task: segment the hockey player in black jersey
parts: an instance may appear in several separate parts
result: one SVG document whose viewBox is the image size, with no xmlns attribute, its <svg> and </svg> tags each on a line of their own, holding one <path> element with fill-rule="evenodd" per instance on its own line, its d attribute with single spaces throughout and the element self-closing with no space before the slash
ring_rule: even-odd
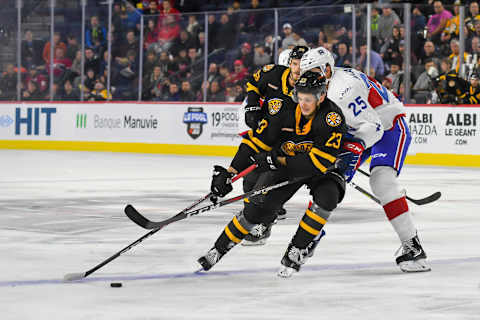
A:
<svg viewBox="0 0 480 320">
<path fill-rule="evenodd" d="M 279 272 L 279 276 L 288 277 L 301 266 L 312 253 L 322 233 L 322 229 L 332 211 L 343 198 L 345 189 L 345 180 L 336 170 L 337 157 L 346 129 L 344 118 L 340 109 L 326 97 L 326 79 L 318 73 L 306 72 L 296 83 L 294 96 L 298 98 L 298 104 L 293 104 L 293 108 L 284 108 L 286 117 L 282 121 L 280 144 L 262 152 L 252 154 L 253 159 L 263 173 L 256 182 L 256 187 L 272 184 L 294 177 L 303 176 L 309 178 L 304 182 L 293 184 L 247 200 L 243 211 L 232 219 L 215 243 L 214 247 L 198 260 L 204 270 L 208 270 L 219 261 L 221 257 L 237 244 L 241 242 L 253 227 L 261 223 L 268 223 L 274 219 L 278 209 L 295 194 L 302 185 L 307 185 L 313 198 L 282 260 L 282 268 Z M 269 124 L 265 123 L 258 128 L 263 132 L 269 128 Z M 242 158 L 237 151 L 238 159 Z"/>
<path fill-rule="evenodd" d="M 292 96 L 295 83 L 300 75 L 300 59 L 309 48 L 305 46 L 295 46 L 289 56 L 289 67 L 271 64 L 259 69 L 249 77 L 246 86 L 247 95 L 245 109 L 245 122 L 252 130 L 246 133 L 239 151 L 250 153 L 254 152 L 269 151 L 271 147 L 277 140 L 280 129 L 274 130 L 270 129 L 266 131 L 260 129 L 267 123 L 271 123 L 273 118 L 277 123 L 283 112 L 284 106 L 293 103 Z M 225 182 L 244 168 L 237 158 L 228 169 L 218 166 L 214 166 L 214 177 L 212 185 L 212 192 L 218 196 L 224 197 L 231 189 L 225 186 Z M 247 245 L 259 245 L 264 244 L 269 235 L 271 225 L 260 224 L 255 227 L 242 244 Z M 244 178 L 243 187 L 245 192 L 251 191 L 258 178 L 259 172 L 253 171 Z M 286 214 L 285 208 L 280 207 L 277 213 L 278 219 L 284 219 Z M 248 160 L 250 157 L 242 158 Z"/>
</svg>

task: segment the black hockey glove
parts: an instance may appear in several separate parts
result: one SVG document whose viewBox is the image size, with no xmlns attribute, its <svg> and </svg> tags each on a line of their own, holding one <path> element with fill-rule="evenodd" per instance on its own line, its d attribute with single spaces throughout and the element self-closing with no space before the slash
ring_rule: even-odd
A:
<svg viewBox="0 0 480 320">
<path fill-rule="evenodd" d="M 280 154 L 275 150 L 273 150 L 269 152 L 262 152 L 254 155 L 250 157 L 253 162 L 258 166 L 256 170 L 260 172 L 270 171 L 271 170 L 273 171 L 278 170 L 279 166 L 280 168 L 280 163 L 278 163 L 277 158 Z"/>
<path fill-rule="evenodd" d="M 256 130 L 258 126 L 258 122 L 262 119 L 263 115 L 262 111 L 260 106 L 256 105 L 247 105 L 245 108 L 245 122 L 247 126 L 254 130 Z"/>
<path fill-rule="evenodd" d="M 225 168 L 221 166 L 215 165 L 212 178 L 211 188 L 211 192 L 215 195 L 219 197 L 223 197 L 230 193 L 233 189 L 231 182 L 231 178 L 235 175 L 233 173 L 229 172 Z"/>
</svg>

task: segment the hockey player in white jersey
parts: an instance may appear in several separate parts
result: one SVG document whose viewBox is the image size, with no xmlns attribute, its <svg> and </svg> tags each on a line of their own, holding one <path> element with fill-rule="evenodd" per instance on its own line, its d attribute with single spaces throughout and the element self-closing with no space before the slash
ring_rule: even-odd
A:
<svg viewBox="0 0 480 320">
<path fill-rule="evenodd" d="M 394 95 L 377 81 L 354 69 L 334 67 L 334 59 L 331 53 L 322 46 L 308 51 L 302 58 L 300 63 L 301 73 L 309 70 L 322 72 L 328 80 L 328 86 L 327 97 L 338 105 L 343 111 L 352 139 L 344 145 L 343 161 L 348 164 L 345 173 L 348 182 L 352 179 L 355 171 L 362 162 L 371 157 L 370 169 L 371 173 L 370 180 L 371 189 L 381 202 L 387 217 L 402 242 L 402 254 L 396 258 L 396 262 L 403 272 L 416 272 L 431 271 L 430 267 L 426 261 L 426 254 L 421 245 L 407 203 L 404 189 L 400 186 L 397 178 L 401 171 L 406 154 L 411 140 L 411 136 L 405 120 L 405 111 L 404 106 Z"/>
</svg>

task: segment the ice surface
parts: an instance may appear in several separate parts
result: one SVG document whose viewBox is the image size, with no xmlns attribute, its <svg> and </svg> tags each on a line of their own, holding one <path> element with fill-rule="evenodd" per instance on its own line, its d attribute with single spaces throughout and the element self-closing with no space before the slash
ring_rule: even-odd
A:
<svg viewBox="0 0 480 320">
<path fill-rule="evenodd" d="M 440 190 L 444 195 L 439 201 L 425 206 L 410 206 L 433 271 L 429 273 L 403 274 L 394 263 L 394 253 L 400 244 L 379 206 L 350 187 L 345 200 L 334 213 L 325 229 L 327 233 L 313 257 L 301 271 L 290 279 L 277 278 L 275 271 L 309 199 L 307 191 L 303 189 L 287 204 L 288 219 L 277 223 L 267 245 L 262 247 L 236 247 L 208 273 L 196 274 L 196 259 L 208 250 L 240 204 L 235 204 L 172 224 L 80 282 L 66 284 L 61 280 L 66 273 L 86 271 L 148 232 L 131 223 L 123 213 L 124 205 L 132 203 L 152 219 L 174 214 L 208 192 L 212 164 L 228 165 L 227 158 L 76 152 L 32 151 L 4 151 L 0 152 L 2 171 L 0 181 L 0 319 L 9 319 L 341 319 L 480 319 L 480 170 L 463 168 L 422 167 L 406 166 L 400 179 L 411 197 L 419 198 Z M 359 175 L 355 179 L 359 185 L 368 188 L 368 180 Z M 123 282 L 123 288 L 110 288 L 110 282 Z M 240 192 L 240 183 L 236 183 L 236 192 Z"/>
</svg>

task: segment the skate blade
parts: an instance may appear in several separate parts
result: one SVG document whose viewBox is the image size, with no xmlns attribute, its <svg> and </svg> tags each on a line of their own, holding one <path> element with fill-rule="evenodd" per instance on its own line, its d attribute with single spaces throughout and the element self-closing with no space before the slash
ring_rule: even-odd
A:
<svg viewBox="0 0 480 320">
<path fill-rule="evenodd" d="M 297 272 L 294 268 L 283 266 L 278 270 L 277 275 L 278 277 L 285 278 L 290 278 L 293 274 L 293 273 Z"/>
<path fill-rule="evenodd" d="M 418 259 L 420 260 L 412 261 L 406 261 L 402 262 L 398 265 L 401 270 L 402 271 L 407 273 L 422 272 L 427 272 L 431 271 L 431 268 L 425 259 Z"/>
<path fill-rule="evenodd" d="M 241 243 L 242 246 L 261 246 L 266 244 L 266 239 L 260 239 L 262 240 L 254 241 L 256 242 L 245 240 L 244 239 Z"/>
</svg>

